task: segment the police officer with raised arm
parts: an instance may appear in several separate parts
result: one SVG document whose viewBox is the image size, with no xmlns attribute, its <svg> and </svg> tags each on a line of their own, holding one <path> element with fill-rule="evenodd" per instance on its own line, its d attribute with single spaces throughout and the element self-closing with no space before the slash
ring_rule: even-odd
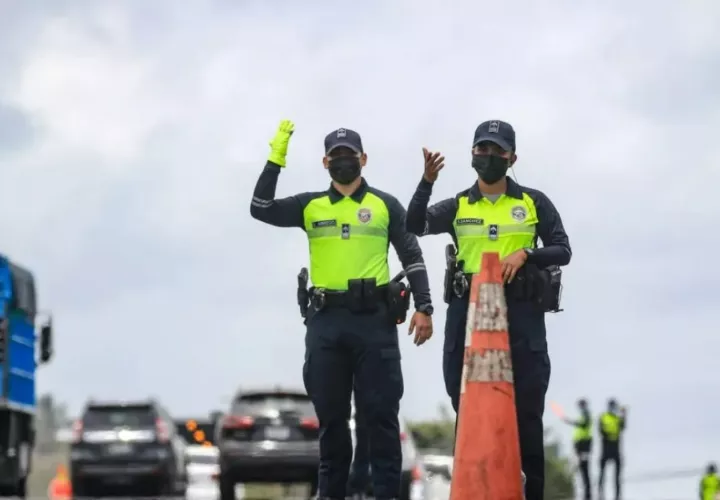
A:
<svg viewBox="0 0 720 500">
<path fill-rule="evenodd" d="M 405 229 L 405 210 L 396 198 L 368 185 L 361 173 L 368 160 L 358 133 L 342 127 L 326 136 L 323 163 L 333 181 L 328 189 L 276 199 L 275 192 L 279 173 L 285 168 L 288 144 L 295 125 L 283 120 L 271 144 L 271 153 L 255 188 L 251 205 L 251 215 L 258 220 L 279 227 L 298 227 L 307 234 L 310 253 L 310 307 L 307 313 L 306 349 L 303 376 L 306 389 L 313 402 L 320 424 L 320 459 L 318 492 L 321 499 L 345 499 L 350 466 L 353 452 L 349 424 L 354 382 L 357 409 L 365 420 L 370 448 L 370 462 L 374 493 L 378 500 L 396 499 L 399 495 L 402 462 L 398 412 L 404 389 L 397 329 L 408 307 L 406 290 L 391 278 L 388 262 L 388 247 L 393 244 L 411 286 L 416 310 L 408 325 L 418 346 L 432 336 L 432 309 L 427 273 L 417 238 Z"/>
<path fill-rule="evenodd" d="M 575 427 L 573 438 L 574 446 L 578 461 L 578 466 L 583 485 L 583 500 L 591 500 L 592 496 L 592 490 L 590 468 L 590 461 L 592 449 L 592 435 L 593 421 L 590 412 L 588 402 L 583 398 L 578 401 L 578 407 L 580 415 L 577 420 L 573 420 L 567 417 L 563 418 L 564 422 Z"/>
<path fill-rule="evenodd" d="M 519 185 L 507 176 L 507 170 L 517 162 L 515 132 L 511 124 L 494 119 L 477 126 L 472 143 L 471 165 L 477 174 L 477 180 L 467 189 L 428 208 L 433 185 L 444 165 L 444 156 L 424 149 L 425 171 L 408 208 L 407 229 L 416 235 L 450 234 L 456 247 L 447 258 L 451 267 L 446 274 L 445 300 L 449 303 L 445 331 L 443 369 L 446 388 L 454 409 L 458 410 L 465 341 L 465 330 L 469 296 L 468 291 L 472 274 L 479 273 L 483 252 L 497 252 L 500 256 L 505 284 L 522 463 L 527 478 L 526 489 L 527 500 L 542 500 L 544 484 L 544 449 L 542 420 L 550 374 L 550 363 L 546 341 L 545 312 L 559 310 L 559 267 L 569 263 L 571 256 L 569 241 L 559 214 L 547 196 L 540 191 Z M 538 249 L 538 237 L 544 246 Z"/>
</svg>

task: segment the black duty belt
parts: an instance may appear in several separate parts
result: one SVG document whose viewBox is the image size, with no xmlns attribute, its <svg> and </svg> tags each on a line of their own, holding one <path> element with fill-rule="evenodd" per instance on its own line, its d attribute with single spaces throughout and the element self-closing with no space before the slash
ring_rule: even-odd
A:
<svg viewBox="0 0 720 500">
<path fill-rule="evenodd" d="M 310 304 L 317 310 L 325 308 L 352 308 L 354 298 L 349 291 L 343 291 L 314 288 L 310 288 Z M 387 302 L 388 298 L 388 285 L 382 285 L 375 288 L 373 293 L 375 303 Z"/>
<path fill-rule="evenodd" d="M 535 295 L 534 291 L 527 288 L 526 276 L 522 274 L 518 274 L 512 282 L 503 284 L 507 296 L 519 300 L 532 300 Z M 464 276 L 467 283 L 467 288 L 464 289 L 464 293 L 462 294 L 462 298 L 465 298 L 469 296 L 469 290 L 472 283 L 473 274 L 469 273 L 465 273 Z"/>
</svg>

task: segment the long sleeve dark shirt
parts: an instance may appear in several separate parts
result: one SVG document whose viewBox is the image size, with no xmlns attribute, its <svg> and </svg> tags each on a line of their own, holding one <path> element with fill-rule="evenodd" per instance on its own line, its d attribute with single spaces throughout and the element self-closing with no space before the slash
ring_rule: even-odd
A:
<svg viewBox="0 0 720 500">
<path fill-rule="evenodd" d="M 527 193 L 534 202 L 537 211 L 538 223 L 536 228 L 537 234 L 544 247 L 536 249 L 528 258 L 528 262 L 543 268 L 552 265 L 564 266 L 570 262 L 572 253 L 568 236 L 565 231 L 561 218 L 556 208 L 546 195 L 540 191 L 521 186 L 508 177 L 507 194 L 512 195 Z M 419 184 L 409 204 L 407 214 L 407 228 L 409 232 L 419 236 L 447 233 L 451 235 L 457 246 L 457 238 L 455 234 L 453 223 L 458 209 L 458 197 L 465 195 L 478 200 L 482 197 L 477 183 L 454 198 L 449 198 L 428 207 L 433 185 L 423 178 Z"/>
<path fill-rule="evenodd" d="M 365 194 L 369 192 L 381 199 L 387 207 L 389 218 L 389 241 L 393 246 L 410 282 L 416 308 L 431 304 L 429 281 L 421 249 L 416 236 L 406 230 L 406 211 L 396 198 L 384 192 L 370 187 L 363 178 L 361 186 L 351 196 L 354 200 L 361 202 Z M 304 209 L 314 199 L 328 195 L 332 200 L 340 199 L 344 196 L 332 186 L 326 191 L 300 193 L 286 198 L 275 199 L 277 183 L 281 167 L 268 161 L 257 182 L 250 207 L 251 216 L 259 221 L 279 227 L 296 227 L 304 230 Z"/>
</svg>

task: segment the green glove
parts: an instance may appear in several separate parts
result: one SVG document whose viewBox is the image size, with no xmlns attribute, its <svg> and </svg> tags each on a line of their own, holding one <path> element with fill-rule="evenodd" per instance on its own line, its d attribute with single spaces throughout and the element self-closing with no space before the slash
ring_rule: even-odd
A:
<svg viewBox="0 0 720 500">
<path fill-rule="evenodd" d="M 288 120 L 282 120 L 276 134 L 270 143 L 271 151 L 268 160 L 282 167 L 286 167 L 286 159 L 289 141 L 294 129 L 294 125 L 292 121 Z"/>
</svg>

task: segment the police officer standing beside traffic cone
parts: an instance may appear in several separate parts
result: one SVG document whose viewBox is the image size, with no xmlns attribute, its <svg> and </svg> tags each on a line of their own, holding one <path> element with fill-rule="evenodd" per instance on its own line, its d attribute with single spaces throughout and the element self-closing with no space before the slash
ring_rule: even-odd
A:
<svg viewBox="0 0 720 500">
<path fill-rule="evenodd" d="M 550 376 L 550 363 L 546 343 L 545 312 L 558 311 L 559 270 L 552 267 L 568 265 L 571 257 L 569 241 L 558 212 L 547 196 L 540 191 L 522 186 L 507 177 L 507 170 L 517 162 L 515 132 L 511 124 L 493 119 L 478 126 L 473 137 L 470 165 L 478 175 L 475 183 L 455 196 L 428 207 L 433 186 L 444 163 L 444 156 L 424 149 L 424 174 L 408 207 L 407 229 L 416 235 L 450 234 L 457 249 L 456 262 L 446 275 L 446 300 L 449 304 L 445 329 L 443 367 L 446 389 L 454 408 L 458 411 L 463 361 L 468 303 L 468 285 L 472 274 L 479 273 L 483 252 L 499 252 L 505 284 L 522 464 L 526 477 L 526 500 L 543 500 L 544 462 L 543 417 L 545 398 Z M 538 237 L 544 246 L 538 249 Z"/>
<path fill-rule="evenodd" d="M 349 425 L 352 392 L 355 383 L 357 412 L 362 414 L 367 427 L 374 495 L 379 500 L 396 499 L 400 492 L 402 457 L 398 415 L 399 405 L 404 389 L 397 329 L 407 311 L 407 293 L 391 278 L 388 261 L 388 246 L 393 244 L 410 282 L 416 310 L 411 319 L 409 333 L 415 333 L 415 344 L 420 345 L 432 335 L 432 309 L 427 273 L 417 238 L 405 229 L 405 209 L 393 196 L 369 186 L 361 174 L 368 160 L 358 132 L 342 128 L 331 132 L 325 139 L 324 165 L 333 181 L 327 190 L 275 199 L 278 176 L 285 167 L 289 140 L 295 128 L 291 121 L 283 121 L 270 145 L 271 153 L 256 185 L 251 204 L 251 216 L 273 226 L 301 228 L 307 234 L 310 249 L 311 307 L 307 314 L 306 350 L 303 377 L 320 423 L 320 466 L 318 492 L 321 499 L 345 499 L 353 450 Z"/>
</svg>

